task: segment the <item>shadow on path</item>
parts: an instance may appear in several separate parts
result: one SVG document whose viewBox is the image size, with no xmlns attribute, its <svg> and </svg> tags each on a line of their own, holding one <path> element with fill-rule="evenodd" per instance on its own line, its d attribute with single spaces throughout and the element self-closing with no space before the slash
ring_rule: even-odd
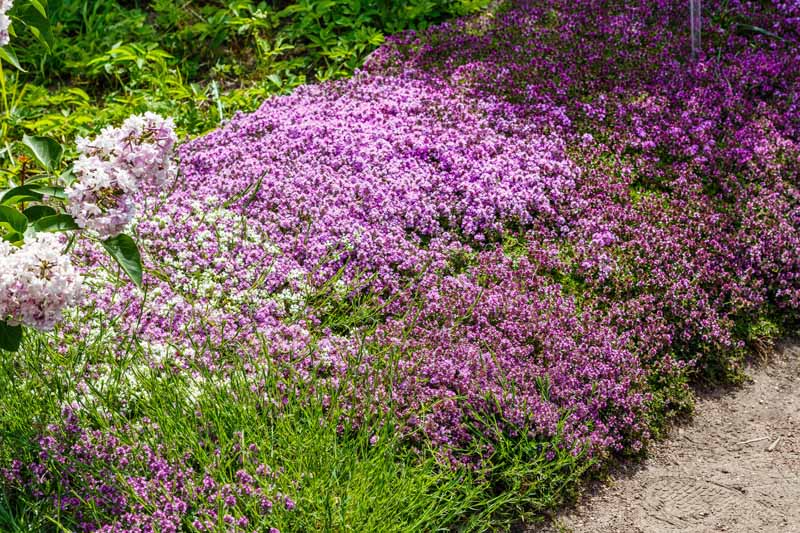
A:
<svg viewBox="0 0 800 533">
<path fill-rule="evenodd" d="M 528 533 L 673 533 L 800 533 L 800 341 L 796 340 L 778 345 L 773 359 L 766 364 L 748 369 L 753 382 L 725 394 L 702 394 L 697 402 L 695 415 L 690 423 L 673 429 L 668 439 L 654 445 L 643 463 L 625 465 L 616 471 L 607 485 L 590 491 L 574 508 L 566 510 L 551 525 L 530 529 Z"/>
</svg>

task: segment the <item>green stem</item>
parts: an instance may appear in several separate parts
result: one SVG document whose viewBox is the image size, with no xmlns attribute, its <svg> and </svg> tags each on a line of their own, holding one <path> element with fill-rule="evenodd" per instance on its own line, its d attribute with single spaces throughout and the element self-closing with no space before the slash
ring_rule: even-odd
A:
<svg viewBox="0 0 800 533">
<path fill-rule="evenodd" d="M 0 58 L 0 93 L 2 94 L 3 110 L 6 119 L 10 118 L 10 108 L 9 110 L 6 87 L 5 73 L 3 69 L 3 62 Z M 3 120 L 0 126 L 0 141 L 5 141 L 7 129 L 7 120 Z"/>
</svg>

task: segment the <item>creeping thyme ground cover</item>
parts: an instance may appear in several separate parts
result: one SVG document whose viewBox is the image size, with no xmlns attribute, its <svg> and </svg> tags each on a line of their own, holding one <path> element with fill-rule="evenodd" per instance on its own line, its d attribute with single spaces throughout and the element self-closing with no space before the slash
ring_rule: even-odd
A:
<svg viewBox="0 0 800 533">
<path fill-rule="evenodd" d="M 145 259 L 144 291 L 115 280 L 112 263 L 90 244 L 78 244 L 74 256 L 92 290 L 54 334 L 29 336 L 19 357 L 2 359 L 0 379 L 0 524 L 11 530 L 155 531 L 482 530 L 522 517 L 538 518 L 569 494 L 580 479 L 620 456 L 641 450 L 669 416 L 691 407 L 691 380 L 736 380 L 743 356 L 797 317 L 800 293 L 800 3 L 705 1 L 704 51 L 691 62 L 685 1 L 517 0 L 496 6 L 492 16 L 460 19 L 388 39 L 351 79 L 298 87 L 291 95 L 270 98 L 253 114 L 238 114 L 224 127 L 179 147 L 179 176 L 160 195 L 142 197 L 134 229 Z"/>
</svg>

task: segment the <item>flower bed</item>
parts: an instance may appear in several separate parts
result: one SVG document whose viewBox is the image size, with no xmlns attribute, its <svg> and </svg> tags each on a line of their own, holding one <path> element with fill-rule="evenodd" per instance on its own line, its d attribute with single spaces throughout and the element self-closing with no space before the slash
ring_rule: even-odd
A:
<svg viewBox="0 0 800 533">
<path fill-rule="evenodd" d="M 489 19 L 461 19 L 418 34 L 400 34 L 376 52 L 353 79 L 302 88 L 181 147 L 181 174 L 166 204 L 151 206 L 136 228 L 149 260 L 145 301 L 133 286 L 98 290 L 88 307 L 121 345 L 135 337 L 156 374 L 179 374 L 225 390 L 242 373 L 256 396 L 275 385 L 278 404 L 318 398 L 324 407 L 335 398 L 339 434 L 380 433 L 387 421 L 406 447 L 444 460 L 449 468 L 480 471 L 494 460 L 496 449 L 520 439 L 538 442 L 552 460 L 565 450 L 585 464 L 642 447 L 658 417 L 684 401 L 689 376 L 730 377 L 767 318 L 795 319 L 800 301 L 800 113 L 797 6 L 786 1 L 771 11 L 743 2 L 707 2 L 706 54 L 691 64 L 685 2 L 514 2 Z M 123 417 L 136 420 L 133 383 L 120 391 Z M 110 524 L 123 523 L 130 509 L 117 501 L 104 511 Z M 31 484 L 23 466 L 8 478 L 23 488 Z M 93 249 L 83 249 L 87 266 L 105 261 Z M 99 363 L 75 379 L 108 372 Z M 188 513 L 202 522 L 209 512 L 198 507 Z M 74 333 L 86 340 L 92 333 L 79 324 Z M 115 439 L 114 421 L 101 439 Z M 199 491 L 199 478 L 180 493 Z M 75 400 L 91 403 L 90 395 L 77 394 Z"/>
</svg>

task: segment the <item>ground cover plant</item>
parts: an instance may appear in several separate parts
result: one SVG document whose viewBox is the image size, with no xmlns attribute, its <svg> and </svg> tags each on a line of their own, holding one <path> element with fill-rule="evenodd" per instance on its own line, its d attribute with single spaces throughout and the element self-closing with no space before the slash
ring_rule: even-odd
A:
<svg viewBox="0 0 800 533">
<path fill-rule="evenodd" d="M 690 382 L 738 380 L 743 357 L 797 318 L 800 301 L 800 96 L 800 6 L 795 2 L 705 1 L 705 39 L 701 56 L 691 60 L 685 2 L 520 0 L 494 5 L 489 15 L 462 18 L 389 38 L 351 78 L 297 87 L 291 94 L 267 99 L 254 113 L 234 115 L 223 127 L 178 147 L 179 173 L 169 186 L 138 197 L 138 213 L 130 228 L 143 252 L 143 290 L 115 275 L 117 266 L 91 241 L 77 243 L 72 256 L 91 290 L 54 333 L 28 335 L 17 354 L 0 358 L 0 484 L 0 525 L 9 530 L 159 531 L 484 530 L 524 518 L 535 520 L 570 494 L 580 479 L 622 455 L 639 452 L 670 416 L 691 409 Z"/>
</svg>

